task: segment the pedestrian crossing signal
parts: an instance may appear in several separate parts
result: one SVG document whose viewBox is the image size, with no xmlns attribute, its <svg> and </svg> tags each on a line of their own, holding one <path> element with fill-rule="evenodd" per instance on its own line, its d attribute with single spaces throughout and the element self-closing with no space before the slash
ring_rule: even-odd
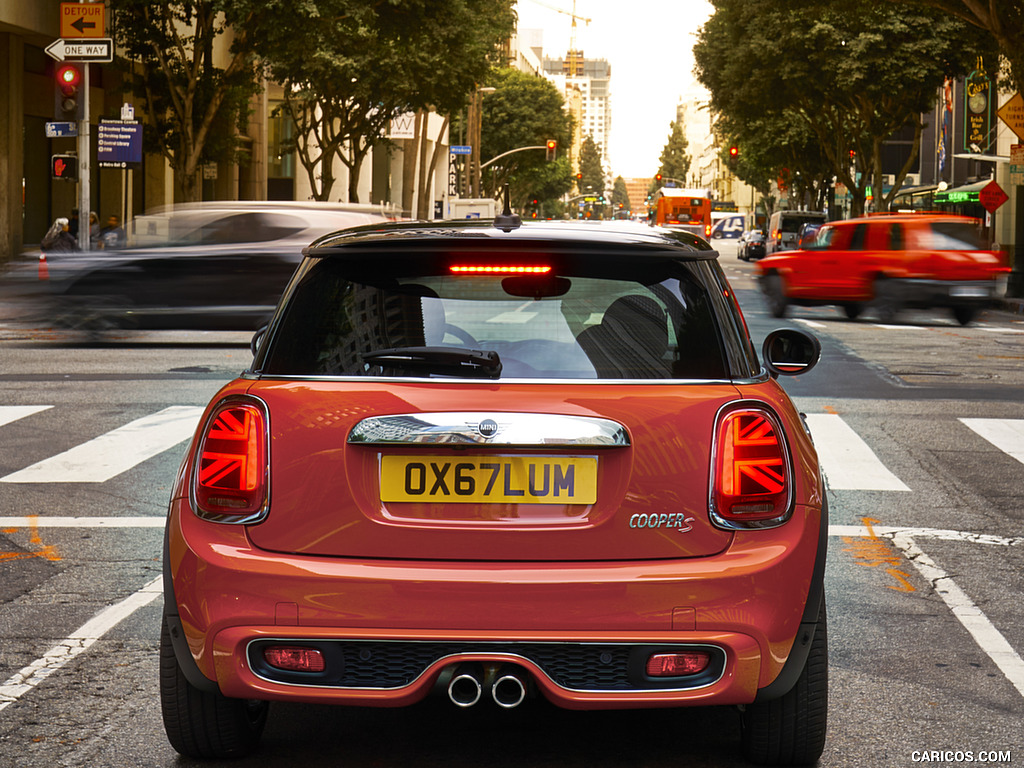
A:
<svg viewBox="0 0 1024 768">
<path fill-rule="evenodd" d="M 78 169 L 77 156 L 73 155 L 53 155 L 51 159 L 51 177 L 54 179 L 77 181 L 78 177 Z"/>
</svg>

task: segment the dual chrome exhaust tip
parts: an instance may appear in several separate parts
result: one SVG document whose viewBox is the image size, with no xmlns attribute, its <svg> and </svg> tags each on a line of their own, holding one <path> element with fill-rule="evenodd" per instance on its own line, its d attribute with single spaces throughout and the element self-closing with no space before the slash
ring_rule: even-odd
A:
<svg viewBox="0 0 1024 768">
<path fill-rule="evenodd" d="M 468 708 L 476 705 L 487 694 L 496 705 L 503 709 L 510 710 L 518 706 L 525 700 L 528 690 L 529 678 L 524 671 L 512 666 L 493 667 L 485 669 L 480 665 L 461 665 L 455 669 L 447 686 L 448 696 L 452 703 L 461 708 Z"/>
</svg>

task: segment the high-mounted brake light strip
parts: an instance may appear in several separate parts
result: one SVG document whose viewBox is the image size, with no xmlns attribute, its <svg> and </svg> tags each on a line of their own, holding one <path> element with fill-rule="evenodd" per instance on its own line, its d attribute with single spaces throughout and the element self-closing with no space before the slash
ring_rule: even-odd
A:
<svg viewBox="0 0 1024 768">
<path fill-rule="evenodd" d="M 552 270 L 550 266 L 542 265 L 453 265 L 449 267 L 452 273 L 461 274 L 469 273 L 480 274 L 524 274 L 528 273 L 539 274 L 548 273 Z"/>
</svg>

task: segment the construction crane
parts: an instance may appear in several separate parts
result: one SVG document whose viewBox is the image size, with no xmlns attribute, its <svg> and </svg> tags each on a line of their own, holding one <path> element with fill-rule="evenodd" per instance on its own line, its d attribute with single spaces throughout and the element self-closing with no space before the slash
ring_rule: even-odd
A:
<svg viewBox="0 0 1024 768">
<path fill-rule="evenodd" d="M 584 22 L 588 26 L 592 19 L 581 16 L 576 13 L 576 0 L 573 0 L 572 12 L 566 10 L 539 0 L 530 0 L 536 4 L 569 16 L 572 18 L 570 42 L 567 57 L 569 60 L 569 75 L 574 78 L 577 74 L 577 67 L 580 58 L 576 47 L 577 20 Z"/>
</svg>

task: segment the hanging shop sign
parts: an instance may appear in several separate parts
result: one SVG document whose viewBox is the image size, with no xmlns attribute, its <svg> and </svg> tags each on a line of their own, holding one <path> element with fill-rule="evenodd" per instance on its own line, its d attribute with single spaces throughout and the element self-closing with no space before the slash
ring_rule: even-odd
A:
<svg viewBox="0 0 1024 768">
<path fill-rule="evenodd" d="M 982 61 L 979 57 L 977 68 L 965 81 L 964 97 L 965 101 L 964 118 L 964 152 L 974 154 L 987 154 L 991 143 L 990 138 L 992 134 L 992 93 L 991 82 L 984 70 Z"/>
</svg>

